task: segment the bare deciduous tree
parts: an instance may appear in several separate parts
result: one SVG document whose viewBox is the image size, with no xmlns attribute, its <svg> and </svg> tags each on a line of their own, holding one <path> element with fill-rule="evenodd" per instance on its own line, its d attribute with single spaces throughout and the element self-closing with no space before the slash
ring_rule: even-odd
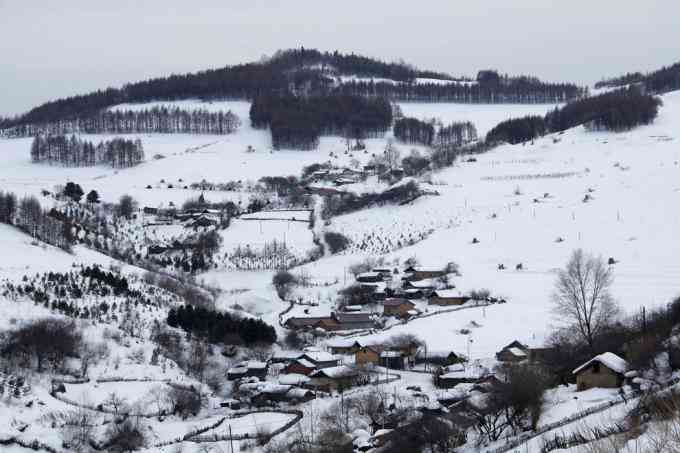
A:
<svg viewBox="0 0 680 453">
<path fill-rule="evenodd" d="M 613 280 L 613 276 L 610 269 L 601 257 L 596 257 L 584 253 L 581 249 L 577 249 L 573 253 L 565 269 L 559 271 L 553 296 L 554 308 L 554 313 L 564 321 L 574 325 L 576 331 L 583 341 L 592 349 L 596 337 L 604 328 L 615 320 L 619 313 L 619 307 L 610 294 L 610 290 Z"/>
</svg>

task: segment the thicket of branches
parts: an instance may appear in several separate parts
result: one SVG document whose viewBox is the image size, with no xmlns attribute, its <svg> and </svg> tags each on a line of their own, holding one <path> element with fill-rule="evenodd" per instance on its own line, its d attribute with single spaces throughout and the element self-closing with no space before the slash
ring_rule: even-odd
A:
<svg viewBox="0 0 680 453">
<path fill-rule="evenodd" d="M 32 163 L 45 162 L 66 166 L 75 167 L 92 166 L 102 164 L 110 165 L 115 168 L 122 168 L 134 166 L 144 161 L 144 149 L 140 139 L 132 140 L 117 138 L 100 142 L 96 145 L 90 141 L 84 140 L 72 134 L 70 138 L 64 135 L 48 135 L 38 134 L 33 140 L 30 151 Z"/>
<path fill-rule="evenodd" d="M 263 95 L 255 98 L 250 108 L 250 120 L 254 128 L 270 128 L 273 148 L 315 149 L 318 145 L 319 137 L 323 135 L 337 135 L 360 139 L 361 138 L 382 136 L 391 126 L 392 118 L 392 110 L 390 104 L 382 98 L 365 98 L 357 96 L 343 95 L 301 97 L 288 94 L 289 95 Z"/>
<path fill-rule="evenodd" d="M 276 333 L 273 327 L 258 319 L 250 318 L 237 318 L 228 313 L 219 312 L 200 307 L 194 307 L 190 305 L 183 305 L 176 309 L 171 309 L 168 314 L 167 323 L 172 327 L 178 327 L 193 334 L 207 338 L 209 342 L 218 343 L 233 342 L 235 338 L 248 345 L 259 342 L 272 343 L 276 341 Z"/>
<path fill-rule="evenodd" d="M 73 242 L 72 225 L 68 220 L 53 210 L 49 211 L 43 210 L 38 199 L 33 196 L 28 196 L 18 200 L 15 194 L 10 192 L 4 193 L 0 191 L 0 223 L 11 224 L 16 226 L 31 236 L 49 244 L 68 250 Z"/>
<path fill-rule="evenodd" d="M 105 110 L 93 112 L 81 111 L 65 117 L 58 115 L 54 118 L 38 122 L 23 122 L 4 131 L 5 135 L 12 137 L 26 137 L 44 134 L 61 135 L 79 133 L 104 133 L 113 134 L 148 133 L 229 134 L 235 132 L 240 125 L 240 119 L 230 111 L 226 112 L 211 112 L 202 109 L 189 111 L 176 108 L 168 108 L 163 106 L 142 110 Z"/>
</svg>

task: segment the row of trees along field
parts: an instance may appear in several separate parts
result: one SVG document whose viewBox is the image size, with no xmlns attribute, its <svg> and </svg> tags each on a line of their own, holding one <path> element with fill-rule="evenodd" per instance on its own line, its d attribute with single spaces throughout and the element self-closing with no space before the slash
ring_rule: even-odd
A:
<svg viewBox="0 0 680 453">
<path fill-rule="evenodd" d="M 402 142 L 412 144 L 419 144 L 427 146 L 446 147 L 452 146 L 456 147 L 477 139 L 477 132 L 475 126 L 469 122 L 457 122 L 436 128 L 434 122 L 423 121 L 413 118 L 406 117 L 396 120 L 394 126 L 394 135 L 396 139 Z"/>
<path fill-rule="evenodd" d="M 37 198 L 30 196 L 18 200 L 15 194 L 0 192 L 0 223 L 11 224 L 15 225 L 31 236 L 49 244 L 68 250 L 73 242 L 72 226 L 65 217 L 53 210 L 48 212 L 43 210 Z"/>
<path fill-rule="evenodd" d="M 4 131 L 5 135 L 11 137 L 21 137 L 34 136 L 38 134 L 55 134 L 59 135 L 75 133 L 115 133 L 119 134 L 136 133 L 177 133 L 200 134 L 229 134 L 235 132 L 241 123 L 237 115 L 231 112 L 211 112 L 202 109 L 189 111 L 176 108 L 155 107 L 138 111 L 130 110 L 104 110 L 93 114 L 81 116 L 81 113 L 70 119 L 58 119 L 42 123 L 33 123 L 18 125 Z"/>
<path fill-rule="evenodd" d="M 9 122 L 8 126 L 51 123 L 61 120 L 95 115 L 102 110 L 117 104 L 149 102 L 154 100 L 205 99 L 253 99 L 262 95 L 289 91 L 302 92 L 306 95 L 351 94 L 366 96 L 378 95 L 397 100 L 444 101 L 479 103 L 521 102 L 525 103 L 548 102 L 562 102 L 583 95 L 582 89 L 570 83 L 544 83 L 533 77 L 513 77 L 501 76 L 495 71 L 481 71 L 473 83 L 451 83 L 441 84 L 441 80 L 456 81 L 449 74 L 420 70 L 404 63 L 387 62 L 354 54 L 343 54 L 339 52 L 323 52 L 313 49 L 301 48 L 277 52 L 273 57 L 255 62 L 202 71 L 190 74 L 175 75 L 127 84 L 121 88 L 112 88 L 48 102 Z M 391 82 L 377 83 L 359 81 L 347 82 L 337 86 L 334 78 L 340 75 L 385 78 Z M 413 83 L 417 78 L 436 79 L 431 83 Z"/>
<path fill-rule="evenodd" d="M 34 138 L 30 151 L 32 162 L 36 163 L 45 162 L 64 166 L 79 167 L 92 166 L 102 164 L 110 165 L 115 168 L 122 168 L 134 166 L 144 161 L 144 149 L 140 139 L 132 140 L 117 138 L 100 142 L 96 145 L 89 141 L 83 140 L 73 135 L 69 137 L 62 135 L 45 135 L 39 134 Z"/>
<path fill-rule="evenodd" d="M 259 96 L 253 101 L 250 111 L 250 120 L 254 128 L 270 128 L 273 148 L 315 149 L 318 145 L 320 135 L 340 135 L 357 139 L 382 136 L 392 125 L 392 108 L 384 98 L 365 98 L 357 96 L 344 95 L 301 97 L 288 94 Z"/>
<path fill-rule="evenodd" d="M 507 142 L 513 144 L 520 143 L 551 132 L 559 132 L 580 125 L 592 130 L 624 131 L 629 130 L 637 126 L 651 123 L 657 116 L 661 100 L 651 95 L 642 93 L 638 87 L 630 87 L 571 102 L 548 113 L 545 118 L 538 116 L 530 116 L 508 120 L 500 123 L 489 132 L 486 139 L 488 143 L 494 143 Z"/>
<path fill-rule="evenodd" d="M 514 77 L 500 76 L 496 71 L 491 71 L 496 77 L 497 82 L 491 82 L 479 77 L 475 83 L 441 83 L 440 81 L 411 83 L 394 83 L 389 81 L 355 80 L 344 83 L 337 87 L 336 91 L 345 94 L 365 96 L 380 96 L 395 101 L 440 102 L 473 103 L 493 104 L 510 103 L 533 104 L 566 102 L 584 95 L 586 91 L 574 84 L 564 83 L 545 83 L 533 77 Z"/>
<path fill-rule="evenodd" d="M 639 84 L 648 92 L 659 94 L 680 89 L 680 62 L 645 74 L 639 72 L 629 73 L 624 75 L 603 80 L 595 84 L 595 88 L 618 87 L 631 84 Z"/>
</svg>

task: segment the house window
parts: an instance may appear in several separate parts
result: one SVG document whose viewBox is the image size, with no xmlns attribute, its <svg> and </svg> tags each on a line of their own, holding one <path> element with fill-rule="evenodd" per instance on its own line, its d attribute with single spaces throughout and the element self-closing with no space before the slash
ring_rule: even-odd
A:
<svg viewBox="0 0 680 453">
<path fill-rule="evenodd" d="M 593 365 L 593 373 L 596 374 L 600 372 L 600 363 L 596 362 Z"/>
</svg>

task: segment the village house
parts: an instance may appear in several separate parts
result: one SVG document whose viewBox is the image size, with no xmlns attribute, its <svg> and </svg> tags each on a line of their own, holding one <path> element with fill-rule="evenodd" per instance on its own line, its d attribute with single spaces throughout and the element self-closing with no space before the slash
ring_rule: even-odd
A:
<svg viewBox="0 0 680 453">
<path fill-rule="evenodd" d="M 375 325 L 370 313 L 336 313 L 331 313 L 331 317 L 339 324 L 339 328 L 336 330 L 344 330 L 367 329 L 373 328 Z"/>
<path fill-rule="evenodd" d="M 306 351 L 303 356 L 301 360 L 306 360 L 310 362 L 318 369 L 333 367 L 337 366 L 339 363 L 339 358 L 334 355 L 324 351 Z"/>
<path fill-rule="evenodd" d="M 285 320 L 284 326 L 288 328 L 298 330 L 313 329 L 319 326 L 324 321 L 329 321 L 331 317 L 292 317 Z"/>
<path fill-rule="evenodd" d="M 234 380 L 247 377 L 256 377 L 263 380 L 266 376 L 268 371 L 268 367 L 267 363 L 258 361 L 247 361 L 239 363 L 237 366 L 230 368 L 227 372 L 227 380 Z"/>
<path fill-rule="evenodd" d="M 452 388 L 462 383 L 473 384 L 481 382 L 486 377 L 490 375 L 490 371 L 486 367 L 473 363 L 459 363 L 442 368 L 442 374 L 436 377 L 436 386 L 443 388 Z"/>
<path fill-rule="evenodd" d="M 410 312 L 415 309 L 415 304 L 406 299 L 398 298 L 388 298 L 383 301 L 383 312 L 384 316 L 394 316 L 398 317 L 405 318 L 410 316 Z"/>
<path fill-rule="evenodd" d="M 496 355 L 496 359 L 501 362 L 512 363 L 520 362 L 529 358 L 529 348 L 525 345 L 518 341 L 514 341 L 507 345 L 500 350 Z"/>
<path fill-rule="evenodd" d="M 384 278 L 382 273 L 376 272 L 365 272 L 357 275 L 356 277 L 356 281 L 362 283 L 373 283 L 382 282 Z"/>
<path fill-rule="evenodd" d="M 459 291 L 451 289 L 447 289 L 445 290 L 436 290 L 432 292 L 428 301 L 429 305 L 450 306 L 460 305 L 464 304 L 470 300 L 470 297 L 462 295 Z"/>
<path fill-rule="evenodd" d="M 381 346 L 376 346 L 371 345 L 367 346 L 364 346 L 355 351 L 354 355 L 355 357 L 355 364 L 359 366 L 370 365 L 378 365 L 380 362 L 380 354 L 383 349 Z"/>
<path fill-rule="evenodd" d="M 393 272 L 393 271 L 389 269 L 390 268 L 375 268 L 371 270 L 371 272 L 380 274 L 383 280 L 392 280 Z M 395 272 L 396 272 L 396 268 L 394 271 Z"/>
<path fill-rule="evenodd" d="M 415 266 L 410 266 L 405 269 L 403 273 L 407 274 L 404 278 L 404 280 L 411 281 L 418 281 L 422 280 L 435 278 L 443 276 L 447 274 L 446 270 L 442 268 L 431 268 Z"/>
<path fill-rule="evenodd" d="M 251 397 L 251 403 L 257 407 L 270 406 L 280 403 L 287 403 L 296 404 L 309 401 L 315 398 L 315 394 L 311 390 L 295 387 L 290 385 L 274 384 L 268 385 L 262 390 Z"/>
<path fill-rule="evenodd" d="M 610 352 L 606 352 L 591 359 L 587 362 L 576 368 L 572 372 L 576 377 L 577 391 L 582 391 L 597 387 L 602 388 L 612 388 L 621 387 L 624 382 L 625 373 L 629 370 L 629 364 L 622 358 Z"/>
<path fill-rule="evenodd" d="M 318 368 L 311 361 L 301 358 L 291 362 L 281 371 L 286 374 L 292 374 L 308 376 Z"/>
<path fill-rule="evenodd" d="M 338 339 L 334 339 L 328 342 L 327 345 L 328 348 L 332 354 L 337 354 L 342 355 L 353 354 L 363 346 L 358 340 L 351 340 L 340 338 Z"/>
<path fill-rule="evenodd" d="M 363 383 L 360 375 L 358 371 L 345 365 L 341 365 L 334 367 L 321 369 L 316 371 L 310 376 L 311 380 L 308 385 L 310 388 L 325 392 L 329 392 L 347 389 L 358 384 Z"/>
<path fill-rule="evenodd" d="M 419 289 L 407 289 L 401 291 L 401 295 L 405 298 L 411 300 L 421 299 L 425 297 L 425 295 L 423 291 Z"/>
<path fill-rule="evenodd" d="M 401 351 L 395 350 L 385 350 L 380 353 L 379 360 L 380 366 L 387 368 L 393 369 L 402 370 L 406 368 L 407 362 L 406 358 Z"/>
</svg>

